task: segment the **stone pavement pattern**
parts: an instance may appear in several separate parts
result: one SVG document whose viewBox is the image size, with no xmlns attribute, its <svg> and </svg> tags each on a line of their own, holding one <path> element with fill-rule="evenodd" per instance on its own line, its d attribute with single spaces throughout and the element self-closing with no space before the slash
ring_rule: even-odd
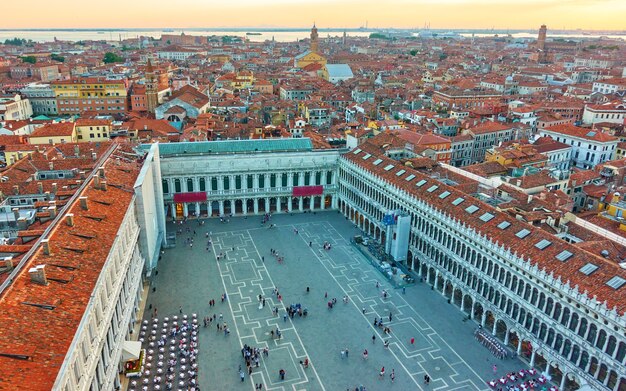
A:
<svg viewBox="0 0 626 391">
<path fill-rule="evenodd" d="M 200 226 L 196 220 L 167 229 L 184 229 L 177 239 L 177 247 L 164 252 L 154 284 L 156 291 L 149 294 L 148 303 L 157 307 L 160 316 L 177 313 L 181 305 L 186 313 L 197 312 L 200 317 L 222 313 L 232 333 L 227 336 L 217 330 L 214 323 L 211 329 L 200 328 L 199 381 L 202 390 L 254 389 L 254 384 L 262 382 L 267 390 L 341 390 L 363 384 L 369 391 L 394 389 L 487 390 L 485 381 L 494 378 L 492 364 L 498 365 L 497 376 L 526 367 L 518 360 L 498 360 L 472 338 L 476 323 L 463 321 L 464 314 L 424 282 L 408 287 L 405 294 L 392 288 L 385 279 L 349 242 L 348 238 L 360 232 L 335 211 L 314 214 L 274 215 L 271 221 L 277 228 L 261 226 L 260 217 L 232 218 L 228 224 L 212 218 Z M 269 347 L 269 357 L 262 357 L 260 366 L 242 384 L 238 374 L 239 364 L 245 367 L 240 351 L 243 344 L 260 348 Z M 308 316 L 284 320 L 285 305 L 299 303 L 308 310 Z M 388 336 L 373 326 L 374 317 L 382 318 L 392 330 Z M 279 264 L 269 249 L 277 249 L 285 261 Z M 272 339 L 269 331 L 281 329 L 282 339 Z M 193 248 L 185 244 L 185 238 L 193 235 L 196 230 Z M 298 363 L 308 357 L 312 364 L 306 370 Z M 211 232 L 212 246 L 207 250 L 205 232 Z M 327 309 L 327 301 L 333 298 L 338 300 L 333 309 Z M 261 307 L 258 298 L 261 293 L 266 299 L 266 307 Z M 422 384 L 425 373 L 432 378 L 430 385 Z M 281 381 L 278 375 L 280 368 L 286 371 L 285 381 Z M 383 365 L 386 370 L 385 378 L 380 380 L 378 374 Z M 388 378 L 393 368 L 396 375 L 394 384 Z M 323 250 L 324 241 L 332 244 L 332 250 Z M 348 358 L 342 358 L 340 351 L 348 348 Z M 228 298 L 223 304 L 219 296 L 225 292 Z M 273 307 L 279 307 L 279 317 L 272 314 Z M 272 292 L 278 288 L 283 303 Z M 390 294 L 385 300 L 381 294 L 383 288 Z M 216 307 L 208 307 L 210 298 L 216 301 Z M 368 349 L 369 358 L 364 360 L 361 353 Z M 389 349 L 382 346 L 385 339 L 390 341 Z M 346 305 L 341 299 L 346 295 L 350 298 Z M 215 255 L 220 253 L 224 255 L 218 262 Z M 393 317 L 390 323 L 388 318 L 390 311 Z M 185 233 L 187 226 L 193 234 Z"/>
</svg>

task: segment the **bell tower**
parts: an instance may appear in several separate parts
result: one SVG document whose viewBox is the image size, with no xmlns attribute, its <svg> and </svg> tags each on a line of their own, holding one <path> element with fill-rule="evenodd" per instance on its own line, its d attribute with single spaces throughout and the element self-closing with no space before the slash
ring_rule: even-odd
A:
<svg viewBox="0 0 626 391">
<path fill-rule="evenodd" d="M 314 53 L 318 53 L 318 32 L 316 27 L 314 22 L 314 24 L 311 30 L 310 39 L 311 40 L 310 45 L 310 51 Z"/>
<path fill-rule="evenodd" d="M 158 104 L 158 91 L 157 80 L 155 72 L 150 60 L 148 60 L 145 73 L 146 95 L 147 111 L 151 113 L 155 113 L 155 110 Z"/>
</svg>

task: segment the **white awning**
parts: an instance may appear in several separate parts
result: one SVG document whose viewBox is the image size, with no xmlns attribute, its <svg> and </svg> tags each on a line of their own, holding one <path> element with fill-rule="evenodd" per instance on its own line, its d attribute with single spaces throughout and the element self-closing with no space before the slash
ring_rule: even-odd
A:
<svg viewBox="0 0 626 391">
<path fill-rule="evenodd" d="M 122 361 L 135 360 L 139 359 L 141 350 L 141 342 L 137 341 L 123 341 L 122 357 Z"/>
</svg>

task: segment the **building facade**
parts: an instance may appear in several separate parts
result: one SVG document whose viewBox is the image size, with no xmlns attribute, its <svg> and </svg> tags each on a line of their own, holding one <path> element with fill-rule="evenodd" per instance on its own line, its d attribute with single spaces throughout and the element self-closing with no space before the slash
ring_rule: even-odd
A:
<svg viewBox="0 0 626 391">
<path fill-rule="evenodd" d="M 57 115 L 57 110 L 55 94 L 49 84 L 44 84 L 32 83 L 20 90 L 20 91 L 24 97 L 28 98 L 32 107 L 33 115 L 40 115 L 53 116 Z"/>
<path fill-rule="evenodd" d="M 297 211 L 322 210 L 336 208 L 337 196 L 337 162 L 340 154 L 337 150 L 314 151 L 310 140 L 305 138 L 295 139 L 229 141 L 164 144 L 160 145 L 161 166 L 163 194 L 169 217 L 178 219 L 194 215 L 224 216 L 235 214 L 281 213 Z"/>
<path fill-rule="evenodd" d="M 58 115 L 73 115 L 80 114 L 86 111 L 94 112 L 100 115 L 108 115 L 123 114 L 127 109 L 127 87 L 125 81 L 121 80 L 109 80 L 101 78 L 80 78 L 71 80 L 57 81 L 50 84 L 55 94 L 57 106 Z"/>
<path fill-rule="evenodd" d="M 435 179 L 422 175 L 383 156 L 371 156 L 365 151 L 357 149 L 343 155 L 339 163 L 339 210 L 369 235 L 384 243 L 387 236 L 383 216 L 391 211 L 412 216 L 407 266 L 457 306 L 530 364 L 538 368 L 564 390 L 584 388 L 598 390 L 623 390 L 626 385 L 626 339 L 620 330 L 624 330 L 626 318 L 622 309 L 613 308 L 619 301 L 601 302 L 613 294 L 623 296 L 626 275 L 617 265 L 606 264 L 596 257 L 588 257 L 569 244 L 527 224 L 519 222 Z M 606 297 L 597 297 L 599 290 L 606 292 Z M 600 290 L 592 287 L 602 283 Z"/>
</svg>

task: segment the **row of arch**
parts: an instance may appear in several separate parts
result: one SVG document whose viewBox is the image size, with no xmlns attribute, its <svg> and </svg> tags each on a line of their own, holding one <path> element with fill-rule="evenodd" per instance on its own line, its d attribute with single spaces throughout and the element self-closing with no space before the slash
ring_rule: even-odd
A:
<svg viewBox="0 0 626 391">
<path fill-rule="evenodd" d="M 480 315 L 480 322 L 505 343 L 536 366 L 549 374 L 566 389 L 576 390 L 581 382 L 580 374 L 581 370 L 608 388 L 615 390 L 626 389 L 626 379 L 618 376 L 614 363 L 626 364 L 626 342 L 617 340 L 616 334 L 597 324 L 527 279 L 513 265 L 508 266 L 494 256 L 487 256 L 487 251 L 479 246 L 473 247 L 435 222 L 432 216 L 427 216 L 420 212 L 408 212 L 412 217 L 411 250 L 407 259 L 411 267 L 473 319 Z M 385 211 L 400 207 L 399 203 L 379 198 L 375 186 L 341 171 L 340 179 L 349 181 L 348 185 L 340 181 L 340 211 L 366 233 L 382 242 L 385 238 L 380 222 Z M 368 202 L 362 193 L 364 189 L 369 197 L 374 196 L 375 202 Z M 600 353 L 605 362 L 592 354 L 594 350 Z M 509 324 L 518 326 L 521 330 L 516 330 Z M 560 357 L 565 363 L 552 357 Z M 589 343 L 595 348 L 588 350 Z M 542 314 L 534 316 L 537 310 Z"/>
</svg>

